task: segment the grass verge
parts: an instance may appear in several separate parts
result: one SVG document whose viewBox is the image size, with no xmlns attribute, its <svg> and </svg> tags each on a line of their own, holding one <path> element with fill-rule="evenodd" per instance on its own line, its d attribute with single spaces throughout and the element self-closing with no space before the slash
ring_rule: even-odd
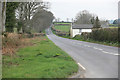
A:
<svg viewBox="0 0 120 80">
<path fill-rule="evenodd" d="M 89 39 L 87 40 L 72 38 L 69 37 L 71 36 L 60 36 L 58 34 L 57 36 L 70 39 L 75 40 L 83 41 L 88 42 L 100 44 L 109 46 L 120 47 L 119 42 L 114 43 L 116 42 L 106 42 L 100 41 L 102 42 Z M 56 32 L 52 30 L 53 34 L 57 35 L 55 33 Z"/>
<path fill-rule="evenodd" d="M 66 78 L 71 75 L 77 72 L 78 70 L 78 66 L 75 62 L 68 54 L 63 51 L 58 47 L 51 41 L 46 37 L 42 37 L 42 40 L 36 39 L 30 41 L 36 45 L 26 47 L 24 48 L 19 49 L 17 53 L 16 52 L 16 56 L 12 57 L 8 56 L 3 56 L 3 64 L 2 69 L 3 69 L 2 73 L 3 73 L 2 77 L 5 78 Z"/>
<path fill-rule="evenodd" d="M 103 41 L 105 42 L 101 41 L 100 43 L 100 41 L 96 41 L 91 39 L 85 40 L 73 38 L 68 38 L 70 39 L 82 41 L 94 43 L 105 45 L 110 46 L 119 47 L 119 43 L 118 42 L 114 43 L 116 42 L 107 42 Z M 67 38 L 67 37 L 66 36 L 66 38 Z"/>
</svg>

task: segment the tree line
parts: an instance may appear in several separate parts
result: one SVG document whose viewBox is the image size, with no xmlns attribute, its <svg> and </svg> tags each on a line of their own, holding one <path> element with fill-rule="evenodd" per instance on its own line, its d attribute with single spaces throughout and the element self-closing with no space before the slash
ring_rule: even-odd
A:
<svg viewBox="0 0 120 80">
<path fill-rule="evenodd" d="M 45 2 L 41 1 L 39 2 L 0 2 L 0 15 L 1 13 L 0 18 L 1 22 L 0 25 L 2 29 L 2 32 L 14 32 L 15 27 L 16 28 L 18 33 L 30 33 L 32 31 L 36 32 L 40 32 L 49 27 L 51 24 L 54 18 L 54 17 L 52 13 L 52 12 L 49 11 L 50 4 L 49 2 Z"/>
<path fill-rule="evenodd" d="M 102 23 L 103 24 L 105 25 L 109 22 L 106 20 L 107 21 L 103 20 L 103 21 L 98 19 L 100 18 L 94 14 L 88 12 L 90 11 L 84 10 L 80 12 L 76 15 L 76 17 L 74 23 L 79 24 L 93 24 L 93 28 L 101 28 Z"/>
</svg>

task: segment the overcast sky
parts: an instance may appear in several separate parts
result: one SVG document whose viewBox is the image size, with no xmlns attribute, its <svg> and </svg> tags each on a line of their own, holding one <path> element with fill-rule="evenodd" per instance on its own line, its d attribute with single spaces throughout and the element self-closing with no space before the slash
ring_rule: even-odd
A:
<svg viewBox="0 0 120 80">
<path fill-rule="evenodd" d="M 66 20 L 66 18 L 73 19 L 71 18 L 75 18 L 76 14 L 81 11 L 83 10 L 87 10 L 91 13 L 93 13 L 99 16 L 100 19 L 105 19 L 109 20 L 113 19 L 113 20 L 118 18 L 118 1 L 120 0 L 46 0 L 49 1 L 51 3 L 51 7 L 50 9 L 53 13 L 56 18 L 60 18 L 62 20 Z"/>
</svg>

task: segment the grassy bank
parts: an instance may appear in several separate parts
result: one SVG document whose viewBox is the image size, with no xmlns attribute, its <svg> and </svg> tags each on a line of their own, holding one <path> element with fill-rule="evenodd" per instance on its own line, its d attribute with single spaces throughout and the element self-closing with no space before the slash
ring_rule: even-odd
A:
<svg viewBox="0 0 120 80">
<path fill-rule="evenodd" d="M 78 66 L 72 58 L 66 53 L 59 48 L 51 41 L 46 37 L 41 37 L 40 39 L 38 38 L 31 40 L 31 44 L 32 43 L 35 45 L 19 49 L 14 57 L 6 56 L 4 54 L 3 59 L 3 67 L 2 65 L 3 73 L 3 78 L 62 78 L 67 77 L 77 72 L 78 70 Z"/>
<path fill-rule="evenodd" d="M 73 38 L 68 38 L 70 39 L 82 41 L 94 43 L 105 45 L 110 46 L 119 47 L 119 43 L 117 42 L 112 42 L 102 41 L 98 41 L 91 39 L 86 39 L 88 40 L 82 39 L 79 37 L 78 36 L 80 35 L 77 36 Z"/>
</svg>

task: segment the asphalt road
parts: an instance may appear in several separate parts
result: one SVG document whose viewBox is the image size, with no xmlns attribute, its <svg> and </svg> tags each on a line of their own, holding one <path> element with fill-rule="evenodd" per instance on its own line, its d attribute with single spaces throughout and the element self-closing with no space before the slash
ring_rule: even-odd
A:
<svg viewBox="0 0 120 80">
<path fill-rule="evenodd" d="M 47 29 L 46 31 L 48 35 L 47 35 L 50 40 L 51 40 L 58 46 L 63 50 L 69 54 L 78 64 L 82 65 L 82 67 L 86 70 L 85 77 L 88 78 L 118 78 L 118 55 L 119 57 L 118 52 L 118 48 L 116 47 L 107 46 L 99 44 L 92 43 L 80 41 L 68 39 L 60 37 L 57 36 L 52 33 L 50 29 Z"/>
</svg>

